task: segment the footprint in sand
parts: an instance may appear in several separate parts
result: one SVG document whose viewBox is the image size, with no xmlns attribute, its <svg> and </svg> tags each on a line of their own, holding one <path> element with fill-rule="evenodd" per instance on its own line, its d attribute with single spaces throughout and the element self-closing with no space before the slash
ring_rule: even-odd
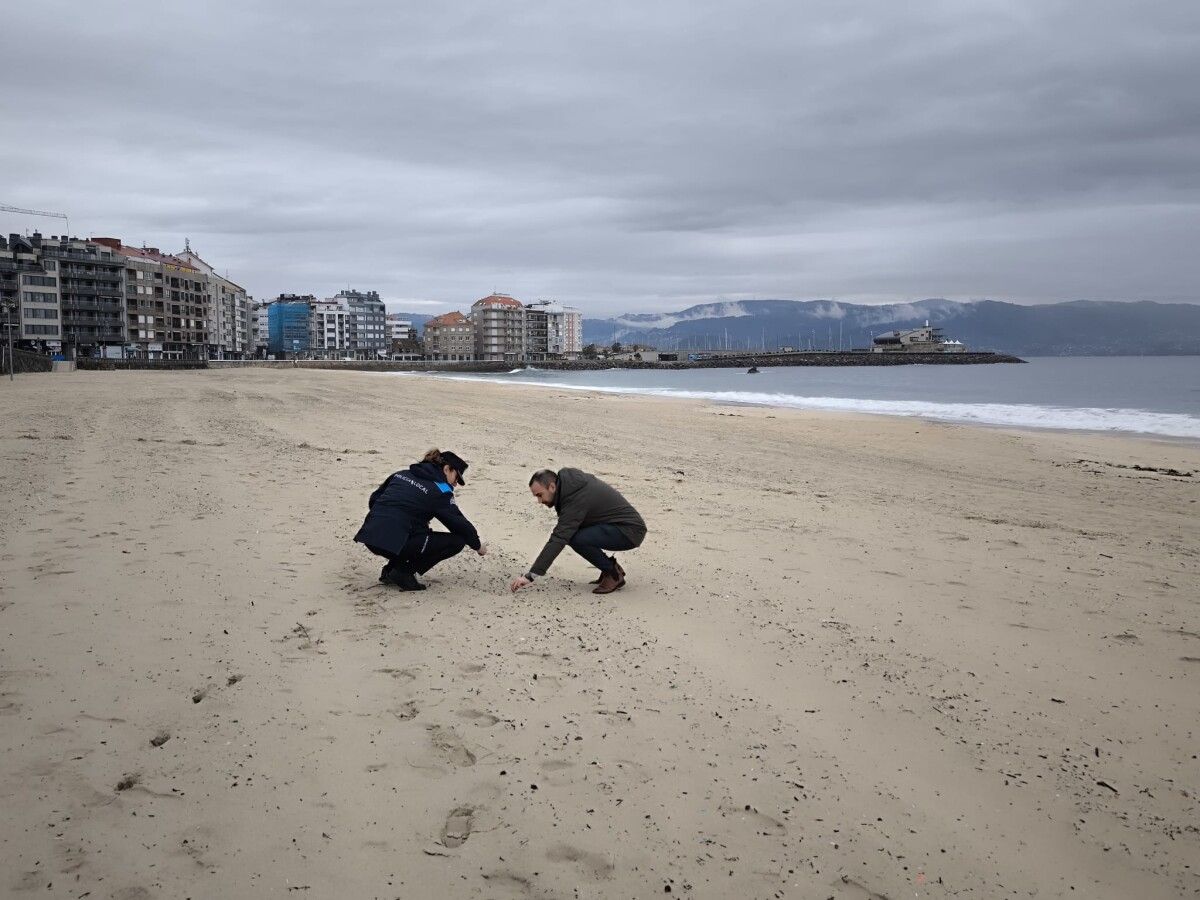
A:
<svg viewBox="0 0 1200 900">
<path fill-rule="evenodd" d="M 397 707 L 389 711 L 398 719 L 404 721 L 410 720 L 416 717 L 419 711 L 416 702 L 410 700 L 402 703 Z"/>
<path fill-rule="evenodd" d="M 414 681 L 418 675 L 412 669 L 399 669 L 390 667 L 374 670 L 378 673 L 385 674 L 399 681 L 406 682 Z"/>
<path fill-rule="evenodd" d="M 473 766 L 476 761 L 476 756 L 466 745 L 458 734 L 451 729 L 436 725 L 429 725 L 428 732 L 433 748 L 442 759 L 457 767 L 466 767 Z"/>
<path fill-rule="evenodd" d="M 491 727 L 501 721 L 500 718 L 492 714 L 476 709 L 461 710 L 456 713 L 459 717 L 471 720 L 478 726 L 485 727 Z"/>
<path fill-rule="evenodd" d="M 466 806 L 460 806 L 451 811 L 442 829 L 441 838 L 442 845 L 449 848 L 459 847 L 469 839 L 474 825 L 474 808 Z"/>
<path fill-rule="evenodd" d="M 594 880 L 603 880 L 611 877 L 614 870 L 613 864 L 607 859 L 599 854 L 577 848 L 564 844 L 552 847 L 547 853 L 547 859 L 553 862 L 564 862 L 574 864 L 582 874 Z"/>
<path fill-rule="evenodd" d="M 170 740 L 171 736 L 169 732 L 164 730 L 158 732 L 155 736 L 150 739 L 150 744 L 155 747 L 161 747 Z"/>
<path fill-rule="evenodd" d="M 530 879 L 510 871 L 500 870 L 481 875 L 488 884 L 487 896 L 496 900 L 505 900 L 505 898 L 521 898 L 533 896 L 533 885 Z"/>
</svg>

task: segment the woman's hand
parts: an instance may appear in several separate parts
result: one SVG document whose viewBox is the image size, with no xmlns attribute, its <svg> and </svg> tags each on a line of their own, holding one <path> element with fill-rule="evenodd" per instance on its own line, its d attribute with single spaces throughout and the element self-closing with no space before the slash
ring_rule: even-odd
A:
<svg viewBox="0 0 1200 900">
<path fill-rule="evenodd" d="M 482 557 L 486 556 L 488 551 L 487 543 L 481 543 L 480 548 L 476 551 L 479 556 Z"/>
<path fill-rule="evenodd" d="M 521 575 L 511 581 L 510 586 L 510 590 L 514 593 L 521 589 L 529 586 L 533 583 L 523 575 Z"/>
</svg>

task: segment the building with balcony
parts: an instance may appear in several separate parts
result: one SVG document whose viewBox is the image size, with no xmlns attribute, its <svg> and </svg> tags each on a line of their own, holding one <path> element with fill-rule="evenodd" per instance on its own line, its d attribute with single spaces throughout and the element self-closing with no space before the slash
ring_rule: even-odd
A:
<svg viewBox="0 0 1200 900">
<path fill-rule="evenodd" d="M 10 234 L 8 238 L 0 237 L 0 310 L 4 313 L 6 325 L 13 328 L 12 340 L 17 347 L 40 351 L 56 351 L 61 348 L 62 322 L 57 266 L 54 261 L 45 261 L 30 239 L 16 234 Z M 0 335 L 0 340 L 5 340 L 7 335 Z"/>
<path fill-rule="evenodd" d="M 346 349 L 351 356 L 360 359 L 373 359 L 385 354 L 391 344 L 386 319 L 386 308 L 376 291 L 343 290 L 330 299 L 341 305 L 347 313 L 346 326 Z"/>
<path fill-rule="evenodd" d="M 209 359 L 245 359 L 253 357 L 255 349 L 255 321 L 253 300 L 242 287 L 221 275 L 192 249 L 189 242 L 185 242 L 185 250 L 174 256 L 208 276 L 204 303 L 207 328 L 206 344 Z"/>
<path fill-rule="evenodd" d="M 121 264 L 123 301 L 122 308 L 126 340 L 120 354 L 152 359 L 207 359 L 208 322 L 206 305 L 209 292 L 209 279 L 207 274 L 177 256 L 165 253 L 154 247 L 134 247 L 126 245 L 119 238 L 97 237 L 93 242 L 110 250 Z"/>
<path fill-rule="evenodd" d="M 546 331 L 545 352 L 548 357 L 576 357 L 582 352 L 582 314 L 580 310 L 550 301 L 538 300 L 526 306 L 527 318 L 534 309 L 546 317 L 545 327 Z"/>
<path fill-rule="evenodd" d="M 47 273 L 57 276 L 61 309 L 61 334 L 62 350 L 68 355 L 120 357 L 124 355 L 125 331 L 123 263 L 112 247 L 93 240 L 55 236 L 45 237 L 36 232 L 28 238 L 42 260 Z"/>
<path fill-rule="evenodd" d="M 515 363 L 525 359 L 525 317 L 523 304 L 509 295 L 496 293 L 480 299 L 472 305 L 471 318 L 474 327 L 475 349 L 475 359 L 479 361 L 502 361 Z"/>
<path fill-rule="evenodd" d="M 475 333 L 473 321 L 461 313 L 456 311 L 429 319 L 425 324 L 424 335 L 424 350 L 426 359 L 446 361 L 472 361 L 475 357 Z"/>
<path fill-rule="evenodd" d="M 386 323 L 389 340 L 393 343 L 400 341 L 413 341 L 418 339 L 418 333 L 411 320 L 404 317 L 400 314 L 389 313 L 386 317 Z"/>
</svg>

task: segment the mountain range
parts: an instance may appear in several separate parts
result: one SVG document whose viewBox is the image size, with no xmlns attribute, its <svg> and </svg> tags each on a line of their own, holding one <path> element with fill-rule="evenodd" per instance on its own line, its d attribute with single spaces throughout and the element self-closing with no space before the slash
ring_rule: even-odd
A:
<svg viewBox="0 0 1200 900">
<path fill-rule="evenodd" d="M 927 321 L 943 329 L 946 338 L 960 340 L 971 350 L 989 350 L 1026 356 L 1091 355 L 1200 355 L 1200 305 L 1135 302 L 1077 301 L 1031 306 L 995 301 L 955 302 L 939 298 L 908 303 L 871 306 L 834 301 L 754 300 L 706 303 L 668 314 L 636 313 L 609 319 L 584 319 L 584 343 L 638 343 L 661 348 L 752 348 L 842 349 L 871 347 L 872 337 L 882 332 L 921 326 Z"/>
</svg>

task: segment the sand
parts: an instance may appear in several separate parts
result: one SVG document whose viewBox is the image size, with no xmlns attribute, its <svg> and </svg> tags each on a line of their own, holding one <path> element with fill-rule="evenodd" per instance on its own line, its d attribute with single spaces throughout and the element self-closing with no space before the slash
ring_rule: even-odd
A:
<svg viewBox="0 0 1200 900">
<path fill-rule="evenodd" d="M 354 373 L 252 370 L 30 375 L 0 386 L 0 496 L 5 514 L 0 523 L 0 895 L 91 898 L 244 897 L 964 897 L 1174 898 L 1199 892 L 1200 558 L 1200 449 L 1192 445 L 1083 434 L 1025 433 L 889 418 L 807 413 Z M 486 559 L 465 553 L 430 573 L 425 593 L 402 593 L 377 584 L 378 560 L 350 541 L 376 483 L 435 444 L 472 462 L 459 502 L 493 547 Z M 533 468 L 574 464 L 612 481 L 642 510 L 651 531 L 643 548 L 623 555 L 629 586 L 604 598 L 590 594 L 588 568 L 568 550 L 535 588 L 512 596 L 505 584 L 529 565 L 553 523 L 525 488 Z M 1193 472 L 1192 478 L 1120 467 L 1136 465 Z"/>
</svg>

